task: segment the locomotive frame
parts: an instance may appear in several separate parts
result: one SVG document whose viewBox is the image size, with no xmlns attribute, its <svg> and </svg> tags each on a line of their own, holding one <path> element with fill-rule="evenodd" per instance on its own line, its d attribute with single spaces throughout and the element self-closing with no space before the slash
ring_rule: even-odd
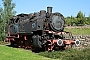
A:
<svg viewBox="0 0 90 60">
<path fill-rule="evenodd" d="M 15 46 L 16 43 L 17 47 L 28 49 L 29 48 L 33 51 L 42 51 L 40 50 L 49 51 L 55 50 L 66 49 L 68 45 L 68 47 L 69 47 L 73 45 L 74 44 L 78 45 L 80 44 L 79 40 L 74 41 L 76 40 L 74 39 L 73 38 L 73 37 L 71 33 L 67 32 L 64 31 L 64 26 L 65 22 L 64 17 L 61 13 L 57 12 L 56 13 L 52 13 L 52 7 L 47 7 L 47 13 L 45 10 L 41 10 L 40 13 L 22 14 L 18 14 L 20 15 L 15 16 L 12 18 L 10 20 L 7 27 L 6 28 L 6 32 L 7 36 L 6 37 L 6 41 L 11 43 L 11 46 Z M 66 38 L 65 34 L 66 35 L 67 33 L 69 38 Z"/>
</svg>

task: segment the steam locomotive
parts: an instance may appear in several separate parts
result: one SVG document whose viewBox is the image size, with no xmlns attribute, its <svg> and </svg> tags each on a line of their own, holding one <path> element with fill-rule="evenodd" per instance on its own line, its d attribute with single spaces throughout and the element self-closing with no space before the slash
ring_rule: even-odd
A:
<svg viewBox="0 0 90 60">
<path fill-rule="evenodd" d="M 27 49 L 29 48 L 33 51 L 38 51 L 42 50 L 49 51 L 55 50 L 66 49 L 67 47 L 68 45 L 68 47 L 73 45 L 74 44 L 78 45 L 80 44 L 79 40 L 76 40 L 76 42 L 73 38 L 71 33 L 67 32 L 64 31 L 65 20 L 63 15 L 62 14 L 58 12 L 52 13 L 52 7 L 47 7 L 47 12 L 44 10 L 39 11 L 41 12 L 36 12 L 28 14 L 26 14 L 22 13 L 12 17 L 9 21 L 7 26 L 6 27 L 6 41 L 11 43 L 11 46 L 15 46 Z"/>
</svg>

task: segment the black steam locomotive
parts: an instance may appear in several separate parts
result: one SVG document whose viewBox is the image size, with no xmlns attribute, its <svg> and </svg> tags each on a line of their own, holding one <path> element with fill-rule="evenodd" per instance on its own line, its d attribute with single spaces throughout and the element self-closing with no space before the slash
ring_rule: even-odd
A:
<svg viewBox="0 0 90 60">
<path fill-rule="evenodd" d="M 15 46 L 20 47 L 27 49 L 25 48 L 29 48 L 34 51 L 45 50 L 51 51 L 52 50 L 66 49 L 67 45 L 70 46 L 71 46 L 77 42 L 76 44 L 78 45 L 79 43 L 79 41 L 74 41 L 72 38 L 72 36 L 69 32 L 69 38 L 66 38 L 65 34 L 66 36 L 68 32 L 65 32 L 64 29 L 65 20 L 63 15 L 62 14 L 58 12 L 52 13 L 52 7 L 47 7 L 47 12 L 44 10 L 39 11 L 41 12 L 36 12 L 28 14 L 19 14 L 15 16 L 14 16 L 9 20 L 8 25 L 6 28 L 6 41 L 10 42 L 11 44 L 11 46 L 17 45 Z"/>
</svg>

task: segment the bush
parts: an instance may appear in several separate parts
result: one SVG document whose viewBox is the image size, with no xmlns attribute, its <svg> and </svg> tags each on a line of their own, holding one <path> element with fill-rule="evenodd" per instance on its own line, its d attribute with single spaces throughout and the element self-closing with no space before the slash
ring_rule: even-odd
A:
<svg viewBox="0 0 90 60">
<path fill-rule="evenodd" d="M 90 54 L 89 50 L 90 52 L 90 48 L 87 48 L 82 50 L 72 49 L 68 49 L 63 51 L 59 51 L 49 52 L 43 52 L 39 53 L 39 55 L 44 56 L 49 58 L 56 59 L 69 60 L 89 60 L 90 59 L 90 55 L 88 54 Z"/>
</svg>

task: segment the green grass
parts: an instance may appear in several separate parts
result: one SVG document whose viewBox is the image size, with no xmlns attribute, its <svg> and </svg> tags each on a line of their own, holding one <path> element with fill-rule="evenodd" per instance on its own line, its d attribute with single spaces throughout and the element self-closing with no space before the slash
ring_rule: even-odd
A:
<svg viewBox="0 0 90 60">
<path fill-rule="evenodd" d="M 30 51 L 29 51 L 22 49 L 14 48 L 6 46 L 0 45 L 0 60 L 52 60 L 52 59 L 41 56 L 37 54 L 33 53 Z"/>
<path fill-rule="evenodd" d="M 8 44 L 8 43 L 1 40 L 0 41 L 0 45 L 3 45 Z"/>
<path fill-rule="evenodd" d="M 81 28 L 83 29 L 77 28 L 65 28 L 65 31 L 71 32 L 73 35 L 90 35 L 90 28 Z"/>
<path fill-rule="evenodd" d="M 39 55 L 44 56 L 50 58 L 56 59 L 67 60 L 90 60 L 90 48 L 87 48 L 83 50 L 71 49 L 66 50 L 62 51 L 57 51 L 47 53 L 49 52 L 43 52 L 39 53 Z"/>
<path fill-rule="evenodd" d="M 0 45 L 0 60 L 90 60 L 90 48 L 86 48 L 82 50 L 72 49 L 68 49 L 63 51 L 59 51 L 47 52 L 48 51 L 37 53 L 39 54 L 34 53 L 29 50 L 26 50 L 18 48 L 14 48 L 2 45 Z"/>
</svg>

